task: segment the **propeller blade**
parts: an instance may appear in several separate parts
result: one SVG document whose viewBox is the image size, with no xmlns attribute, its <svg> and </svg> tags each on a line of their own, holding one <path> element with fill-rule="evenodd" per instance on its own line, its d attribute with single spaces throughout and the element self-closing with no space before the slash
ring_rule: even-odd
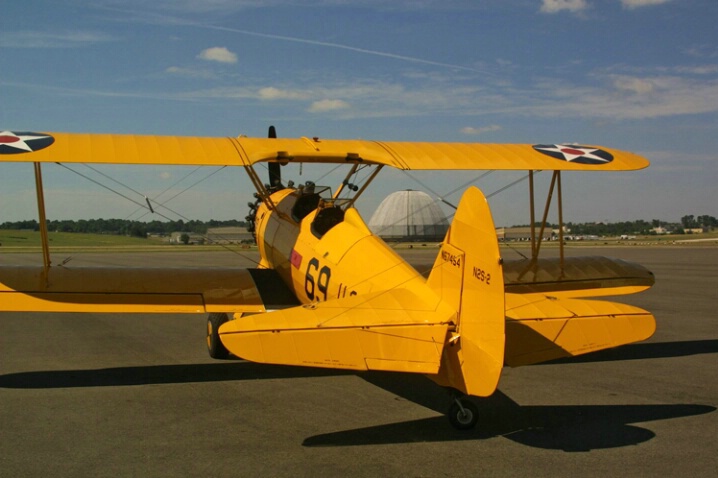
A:
<svg viewBox="0 0 718 478">
<path fill-rule="evenodd" d="M 269 184 L 271 188 L 281 188 L 281 165 L 278 163 L 273 163 L 268 163 L 269 179 Z M 268 138 L 273 139 L 277 139 L 276 129 L 273 125 L 269 127 Z"/>
</svg>

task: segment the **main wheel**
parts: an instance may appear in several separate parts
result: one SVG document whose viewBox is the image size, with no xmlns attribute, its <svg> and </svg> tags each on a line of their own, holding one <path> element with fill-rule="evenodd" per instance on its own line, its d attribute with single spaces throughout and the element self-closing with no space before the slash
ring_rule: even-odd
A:
<svg viewBox="0 0 718 478">
<path fill-rule="evenodd" d="M 474 428 L 478 421 L 479 416 L 478 411 L 478 407 L 471 401 L 461 398 L 463 399 L 456 399 L 450 408 L 448 416 L 450 422 L 454 428 L 461 430 L 468 430 Z"/>
<path fill-rule="evenodd" d="M 227 314 L 221 313 L 209 313 L 207 321 L 207 333 L 206 338 L 208 351 L 211 358 L 218 359 L 227 359 L 230 354 L 221 341 L 218 331 L 220 326 L 229 320 Z"/>
</svg>

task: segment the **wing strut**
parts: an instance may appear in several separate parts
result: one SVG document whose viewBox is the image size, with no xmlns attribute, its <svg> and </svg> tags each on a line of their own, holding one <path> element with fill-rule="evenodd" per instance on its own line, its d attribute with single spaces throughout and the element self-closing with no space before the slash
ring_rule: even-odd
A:
<svg viewBox="0 0 718 478">
<path fill-rule="evenodd" d="M 534 187 L 534 171 L 530 169 L 529 174 L 529 188 L 530 210 L 531 245 L 532 257 L 532 262 L 536 260 L 538 252 L 536 248 L 535 218 Z"/>
<path fill-rule="evenodd" d="M 557 175 L 558 190 L 557 193 L 558 210 L 559 228 L 559 243 L 560 261 L 561 273 L 563 276 L 564 268 L 564 248 L 563 231 L 564 227 L 563 222 L 562 192 L 561 174 L 560 171 L 556 171 Z"/>
<path fill-rule="evenodd" d="M 271 210 L 275 210 L 275 206 L 273 202 L 270 197 L 270 193 L 264 185 L 254 169 L 252 165 L 245 165 L 244 167 L 250 179 L 254 186 L 257 191 L 256 197 L 261 200 L 265 204 L 267 208 Z"/>
<path fill-rule="evenodd" d="M 547 197 L 539 233 L 540 234 L 536 235 L 534 189 L 534 171 L 529 171 L 530 208 L 531 234 L 531 247 L 532 253 L 531 264 L 535 263 L 538 259 L 539 254 L 547 223 L 547 219 L 554 191 L 557 190 L 557 201 L 559 228 L 559 240 L 560 266 L 561 274 L 563 274 L 564 266 L 563 216 L 562 197 L 561 171 L 554 169 Z"/>
<path fill-rule="evenodd" d="M 352 207 L 354 203 L 359 197 L 368 187 L 385 165 L 378 165 L 364 183 L 356 193 L 352 199 L 350 204 Z"/>
<path fill-rule="evenodd" d="M 42 181 L 41 166 L 40 162 L 35 162 L 34 167 L 36 187 L 37 203 L 38 207 L 39 225 L 42 246 L 44 274 L 45 278 L 47 277 L 51 263 L 50 257 L 48 236 L 43 187 Z"/>
<path fill-rule="evenodd" d="M 377 166 L 365 181 L 361 187 L 348 183 L 350 177 L 355 174 L 360 167 L 359 163 L 355 163 L 343 182 L 338 188 L 333 197 L 337 199 L 346 185 L 355 192 L 354 196 L 349 201 L 346 207 L 352 207 L 361 194 L 366 190 L 369 185 L 383 168 L 383 165 Z"/>
<path fill-rule="evenodd" d="M 542 218 L 541 226 L 539 234 L 537 238 L 534 238 L 537 240 L 534 252 L 537 259 L 540 249 L 542 243 L 547 222 L 548 212 L 549 214 L 550 205 L 555 187 L 558 174 L 558 171 L 554 171 L 551 181 Z"/>
</svg>

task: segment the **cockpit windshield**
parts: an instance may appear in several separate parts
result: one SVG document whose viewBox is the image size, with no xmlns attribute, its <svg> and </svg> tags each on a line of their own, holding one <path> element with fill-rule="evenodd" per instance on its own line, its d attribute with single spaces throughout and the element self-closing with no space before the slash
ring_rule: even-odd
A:
<svg viewBox="0 0 718 478">
<path fill-rule="evenodd" d="M 309 182 L 297 188 L 298 197 L 292 209 L 291 215 L 294 220 L 299 222 L 310 213 L 315 210 L 318 210 L 311 224 L 311 231 L 316 237 L 320 238 L 336 225 L 340 223 L 344 220 L 344 212 L 346 208 L 350 207 L 352 203 L 352 199 L 348 198 L 336 198 L 332 197 L 331 188 L 327 186 L 317 186 L 313 183 Z"/>
<path fill-rule="evenodd" d="M 324 198 L 331 198 L 331 188 L 327 186 L 317 186 L 311 181 L 297 187 L 297 194 L 299 195 L 292 209 L 291 215 L 294 220 L 300 222 L 306 215 L 318 208 L 320 201 Z"/>
</svg>

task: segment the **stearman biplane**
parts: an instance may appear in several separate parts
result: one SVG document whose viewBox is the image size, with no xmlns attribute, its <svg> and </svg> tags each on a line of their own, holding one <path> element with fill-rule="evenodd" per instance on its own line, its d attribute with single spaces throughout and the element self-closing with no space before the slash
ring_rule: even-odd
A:
<svg viewBox="0 0 718 478">
<path fill-rule="evenodd" d="M 359 140 L 279 139 L 270 128 L 270 138 L 220 138 L 12 132 L 0 132 L 0 161 L 34 163 L 44 262 L 36 267 L 0 267 L 0 311 L 208 313 L 207 342 L 211 357 L 226 358 L 230 353 L 247 360 L 282 365 L 421 373 L 455 393 L 449 411 L 450 422 L 458 428 L 472 428 L 478 420 L 478 408 L 465 395 L 485 397 L 495 392 L 503 366 L 525 365 L 582 354 L 647 339 L 655 330 L 654 316 L 642 308 L 592 298 L 638 292 L 653 285 L 653 274 L 639 265 L 600 257 L 564 258 L 562 237 L 560 258 L 539 258 L 543 229 L 554 192 L 558 193 L 558 214 L 562 223 L 561 171 L 630 171 L 648 166 L 648 160 L 634 154 L 602 147 L 544 145 L 386 142 Z M 238 166 L 245 169 L 256 190 L 249 215 L 261 259 L 255 269 L 103 268 L 52 266 L 48 246 L 41 172 L 43 162 Z M 406 170 L 529 170 L 531 224 L 544 224 L 532 232 L 531 257 L 520 261 L 503 261 L 487 200 L 479 189 L 471 187 L 464 192 L 431 270 L 422 275 L 370 230 L 353 206 L 377 175 L 386 166 Z M 298 186 L 281 182 L 281 165 L 292 163 L 345 164 L 347 175 L 334 191 L 308 182 Z M 534 210 L 533 170 L 553 171 L 542 221 L 536 221 Z M 254 168 L 268 162 L 269 183 L 265 185 Z M 360 171 L 365 172 L 363 184 L 352 184 Z"/>
</svg>

